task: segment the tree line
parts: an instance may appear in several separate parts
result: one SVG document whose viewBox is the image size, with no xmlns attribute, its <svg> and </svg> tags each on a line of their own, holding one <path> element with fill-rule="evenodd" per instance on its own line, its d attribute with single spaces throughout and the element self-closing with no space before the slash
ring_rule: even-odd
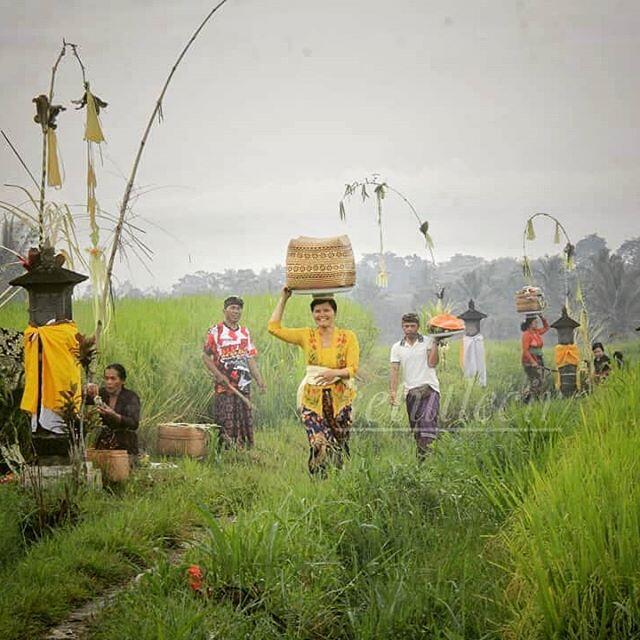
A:
<svg viewBox="0 0 640 640">
<path fill-rule="evenodd" d="M 477 307 L 489 316 L 483 323 L 483 334 L 496 340 L 519 336 L 519 317 L 515 312 L 514 293 L 525 284 L 521 260 L 507 257 L 490 260 L 477 256 L 457 254 L 438 265 L 419 255 L 400 256 L 387 251 L 385 258 L 389 286 L 381 288 L 376 285 L 379 260 L 378 254 L 366 254 L 357 262 L 357 285 L 350 295 L 371 310 L 384 338 L 391 339 L 398 333 L 399 316 L 403 311 L 418 310 L 436 300 L 437 294 L 443 294 L 443 303 L 451 306 L 455 313 L 463 312 L 471 298 Z M 590 320 L 600 338 L 607 340 L 628 337 L 640 323 L 640 237 L 627 240 L 615 252 L 609 249 L 605 239 L 593 233 L 580 240 L 575 247 L 575 268 L 567 273 L 562 255 L 542 257 L 531 262 L 534 282 L 545 291 L 550 321 L 559 317 L 568 283 L 570 298 L 574 299 L 580 287 L 590 313 Z M 233 292 L 248 294 L 278 292 L 285 279 L 284 267 L 279 265 L 258 272 L 248 269 L 230 269 L 217 273 L 199 271 L 184 276 L 172 286 L 171 295 L 206 294 L 220 296 Z"/>
<path fill-rule="evenodd" d="M 357 287 L 348 295 L 372 311 L 383 338 L 389 340 L 398 334 L 399 315 L 406 311 L 417 311 L 436 300 L 437 295 L 458 314 L 465 310 L 470 299 L 475 301 L 476 307 L 489 316 L 483 323 L 483 334 L 492 339 L 513 338 L 519 336 L 519 316 L 515 313 L 514 293 L 525 284 L 521 260 L 509 257 L 490 260 L 477 256 L 457 254 L 436 265 L 420 255 L 400 256 L 388 251 L 385 255 L 388 286 L 382 289 L 376 285 L 379 261 L 378 254 L 366 254 L 357 262 Z M 603 340 L 622 339 L 631 335 L 634 328 L 640 326 L 640 237 L 628 239 L 615 250 L 609 248 L 605 239 L 593 233 L 581 239 L 575 246 L 575 269 L 566 273 L 564 258 L 561 254 L 542 257 L 531 262 L 533 280 L 545 293 L 550 321 L 559 317 L 567 286 L 572 300 L 582 290 L 596 335 Z M 283 265 L 258 270 L 229 268 L 221 272 L 198 271 L 184 275 L 167 290 L 138 288 L 126 281 L 115 286 L 116 297 L 138 298 L 195 295 L 223 296 L 233 292 L 245 295 L 278 292 L 286 278 Z M 29 237 L 21 227 L 5 219 L 2 225 L 2 246 L 24 255 L 29 245 Z M 15 256 L 6 250 L 0 252 L 0 292 L 7 288 L 9 280 L 23 272 Z"/>
</svg>

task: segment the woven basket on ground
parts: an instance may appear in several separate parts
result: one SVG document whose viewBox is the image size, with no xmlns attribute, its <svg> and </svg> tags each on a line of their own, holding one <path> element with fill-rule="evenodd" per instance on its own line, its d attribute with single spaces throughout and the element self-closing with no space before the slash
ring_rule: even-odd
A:
<svg viewBox="0 0 640 640">
<path fill-rule="evenodd" d="M 293 290 L 309 290 L 350 288 L 355 285 L 355 262 L 351 244 L 347 235 L 337 237 L 323 238 L 300 237 L 292 239 L 288 244 L 286 263 L 286 285 Z"/>
</svg>

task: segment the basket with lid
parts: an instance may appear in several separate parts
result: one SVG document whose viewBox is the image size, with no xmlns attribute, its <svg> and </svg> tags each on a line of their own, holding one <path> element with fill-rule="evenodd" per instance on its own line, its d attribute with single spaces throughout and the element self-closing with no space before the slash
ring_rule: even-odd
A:
<svg viewBox="0 0 640 640">
<path fill-rule="evenodd" d="M 355 262 L 352 248 L 348 237 L 344 235 L 335 237 L 323 238 L 315 238 L 302 236 L 292 239 L 288 245 L 286 261 L 286 286 L 296 293 L 329 293 L 347 290 L 351 289 L 355 284 Z"/>
</svg>

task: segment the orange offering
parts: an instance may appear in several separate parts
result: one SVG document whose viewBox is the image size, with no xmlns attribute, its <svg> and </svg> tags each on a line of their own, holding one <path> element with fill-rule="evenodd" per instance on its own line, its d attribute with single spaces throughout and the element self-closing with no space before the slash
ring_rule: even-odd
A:
<svg viewBox="0 0 640 640">
<path fill-rule="evenodd" d="M 431 333 L 452 332 L 464 330 L 464 322 L 456 316 L 451 314 L 440 314 L 431 318 L 428 323 Z"/>
</svg>

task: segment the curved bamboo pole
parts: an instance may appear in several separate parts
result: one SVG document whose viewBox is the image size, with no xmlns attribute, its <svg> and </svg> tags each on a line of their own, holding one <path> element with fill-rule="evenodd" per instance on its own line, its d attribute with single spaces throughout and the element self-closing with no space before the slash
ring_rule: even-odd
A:
<svg viewBox="0 0 640 640">
<path fill-rule="evenodd" d="M 143 152 L 153 124 L 156 118 L 162 116 L 162 102 L 171 81 L 177 69 L 185 55 L 204 27 L 212 17 L 228 0 L 221 0 L 206 16 L 192 35 L 179 55 L 170 72 L 159 95 L 144 132 L 135 158 L 129 179 L 126 185 L 122 201 L 120 205 L 118 219 L 115 227 L 112 245 L 107 265 L 104 288 L 102 294 L 101 304 L 105 309 L 111 293 L 111 278 L 116 254 L 120 246 L 121 236 L 131 194 Z M 100 320 L 96 328 L 96 343 L 99 343 L 103 327 Z"/>
<path fill-rule="evenodd" d="M 529 265 L 529 259 L 526 250 L 527 234 L 529 226 L 538 217 L 545 217 L 553 221 L 562 232 L 568 245 L 572 245 L 571 240 L 563 224 L 553 215 L 542 212 L 539 212 L 529 217 L 525 223 L 525 227 L 523 233 L 523 259 L 525 265 Z M 569 290 L 569 283 L 568 279 L 569 265 L 569 255 L 564 262 L 565 296 L 565 304 L 568 308 Z M 528 273 L 528 278 L 531 284 L 533 284 L 533 275 L 529 268 Z M 527 277 L 527 273 L 525 271 L 525 277 Z"/>
<path fill-rule="evenodd" d="M 582 292 L 582 287 L 578 276 L 576 275 L 577 286 L 581 292 L 579 296 L 576 294 L 576 300 L 580 307 L 580 328 L 578 333 L 579 337 L 577 341 L 580 347 L 584 361 L 589 362 L 588 356 L 590 353 L 592 338 L 591 330 L 589 324 L 589 316 L 585 301 Z M 523 258 L 528 264 L 528 257 L 526 253 L 527 231 L 529 223 L 538 217 L 545 217 L 553 221 L 562 232 L 568 245 L 573 246 L 567 231 L 563 224 L 554 216 L 543 212 L 539 212 L 531 216 L 527 219 L 523 233 Z M 565 306 L 569 311 L 569 261 L 570 257 L 568 254 L 564 264 L 565 292 Z M 589 372 L 592 365 L 588 364 Z M 533 277 L 531 273 L 531 282 Z"/>
<path fill-rule="evenodd" d="M 340 201 L 340 213 L 343 218 L 344 205 L 345 199 L 351 197 L 357 188 L 372 186 L 377 188 L 381 187 L 394 193 L 402 199 L 407 205 L 421 227 L 423 222 L 414 206 L 404 194 L 390 185 L 386 182 L 380 182 L 375 176 L 371 179 L 367 178 L 363 181 L 357 181 L 348 186 L 350 192 L 345 194 Z M 378 212 L 378 222 L 380 229 L 380 243 L 382 247 L 381 203 L 379 203 Z M 436 261 L 431 247 L 428 243 L 427 246 L 433 266 L 437 267 Z"/>
</svg>

